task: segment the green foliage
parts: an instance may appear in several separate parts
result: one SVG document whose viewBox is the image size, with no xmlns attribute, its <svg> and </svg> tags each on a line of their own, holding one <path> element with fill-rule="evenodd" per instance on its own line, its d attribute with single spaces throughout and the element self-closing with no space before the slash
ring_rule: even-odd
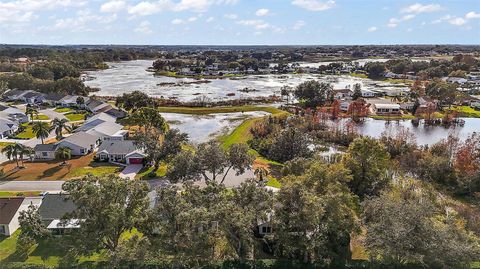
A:
<svg viewBox="0 0 480 269">
<path fill-rule="evenodd" d="M 320 82 L 314 80 L 310 80 L 302 83 L 295 88 L 294 94 L 296 98 L 303 101 L 306 107 L 312 108 L 316 108 L 318 106 L 324 105 L 331 97 L 332 91 L 333 89 L 331 84 Z"/>
</svg>

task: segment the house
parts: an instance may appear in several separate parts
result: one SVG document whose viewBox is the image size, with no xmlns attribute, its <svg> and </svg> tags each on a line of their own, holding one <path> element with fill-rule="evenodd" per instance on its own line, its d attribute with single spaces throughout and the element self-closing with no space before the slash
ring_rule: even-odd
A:
<svg viewBox="0 0 480 269">
<path fill-rule="evenodd" d="M 119 162 L 129 164 L 142 164 L 144 159 L 146 156 L 143 151 L 139 150 L 135 144 L 133 140 L 123 140 L 121 141 L 106 141 L 101 144 L 97 151 L 96 156 L 100 161 Z"/>
<path fill-rule="evenodd" d="M 91 117 L 87 118 L 84 124 L 91 123 L 95 121 L 96 121 L 96 124 L 97 125 L 104 122 L 116 122 L 116 118 L 113 116 L 105 112 L 101 112 L 101 113 L 96 114 Z M 99 120 L 97 121 L 95 120 Z"/>
<path fill-rule="evenodd" d="M 87 110 L 93 113 L 98 113 L 106 111 L 113 107 L 109 104 L 98 100 L 92 99 L 91 99 L 85 104 Z"/>
<path fill-rule="evenodd" d="M 87 103 L 89 99 L 88 97 L 79 96 L 75 95 L 67 95 L 58 101 L 57 104 L 63 107 L 73 107 L 78 106 L 77 99 L 80 97 L 84 99 L 84 104 L 81 106 L 84 107 L 85 105 L 85 103 Z"/>
<path fill-rule="evenodd" d="M 94 151 L 97 147 L 99 143 L 98 138 L 95 136 L 88 134 L 84 132 L 77 132 L 70 136 L 65 138 L 62 140 L 56 143 L 57 147 L 66 147 L 71 149 L 71 155 L 76 156 L 81 156 L 86 155 Z"/>
<path fill-rule="evenodd" d="M 71 229 L 79 228 L 79 220 L 73 219 L 69 221 L 62 221 L 66 214 L 71 213 L 77 208 L 74 202 L 70 199 L 69 195 L 60 193 L 58 194 L 51 194 L 49 193 L 43 197 L 42 203 L 38 210 L 42 223 L 55 235 L 60 235 L 66 232 Z"/>
<path fill-rule="evenodd" d="M 361 92 L 363 98 L 371 98 L 375 97 L 375 92 L 371 91 L 372 90 L 362 89 Z"/>
<path fill-rule="evenodd" d="M 127 115 L 128 114 L 124 111 L 120 109 L 114 108 L 112 108 L 102 113 L 105 113 L 117 119 L 121 119 L 126 117 Z"/>
<path fill-rule="evenodd" d="M 85 131 L 86 133 L 96 137 L 102 141 L 107 140 L 123 140 L 127 137 L 128 133 L 128 131 L 127 130 L 123 130 L 123 126 L 119 124 L 112 122 L 104 122 L 100 124 L 89 129 Z"/>
<path fill-rule="evenodd" d="M 335 89 L 333 90 L 334 98 L 336 99 L 340 99 L 351 98 L 353 94 L 353 92 L 349 89 Z"/>
<path fill-rule="evenodd" d="M 0 118 L 2 118 L 10 120 L 21 124 L 22 123 L 28 122 L 28 116 L 21 110 L 15 107 L 11 107 L 5 106 L 0 105 Z"/>
<path fill-rule="evenodd" d="M 383 103 L 376 103 L 372 106 L 372 111 L 377 115 L 400 115 L 401 113 L 399 104 L 389 103 L 391 104 Z"/>
<path fill-rule="evenodd" d="M 400 104 L 400 108 L 404 110 L 412 110 L 414 108 L 415 104 L 414 102 L 405 102 Z"/>
<path fill-rule="evenodd" d="M 24 200 L 24 197 L 14 197 L 10 198 L 0 198 L 0 235 L 10 236 L 20 227 L 18 219 L 19 214 L 19 210 Z"/>
<path fill-rule="evenodd" d="M 30 91 L 25 91 L 19 90 L 13 89 L 15 90 L 9 90 L 2 95 L 4 99 L 4 100 L 9 101 L 16 101 L 21 100 L 22 97 Z"/>
<path fill-rule="evenodd" d="M 46 95 L 45 96 L 43 102 L 44 103 L 48 104 L 52 106 L 58 105 L 60 100 L 66 96 L 64 94 L 56 93 L 51 93 Z"/>
<path fill-rule="evenodd" d="M 19 126 L 16 122 L 6 119 L 0 118 L 0 139 L 3 139 L 8 137 L 12 135 L 18 130 Z"/>
<path fill-rule="evenodd" d="M 46 160 L 51 160 L 55 159 L 55 152 L 58 147 L 56 144 L 38 144 L 34 147 L 35 155 L 35 159 Z"/>
<path fill-rule="evenodd" d="M 460 77 L 448 77 L 443 79 L 445 80 L 445 81 L 449 83 L 464 84 L 468 82 L 468 80 L 464 78 Z"/>
<path fill-rule="evenodd" d="M 43 102 L 45 99 L 45 94 L 40 93 L 35 91 L 29 91 L 19 99 L 26 103 L 32 105 L 38 103 L 43 103 Z"/>
<path fill-rule="evenodd" d="M 347 112 L 350 105 L 350 102 L 348 101 L 344 101 L 340 103 L 340 110 L 343 112 Z"/>
</svg>

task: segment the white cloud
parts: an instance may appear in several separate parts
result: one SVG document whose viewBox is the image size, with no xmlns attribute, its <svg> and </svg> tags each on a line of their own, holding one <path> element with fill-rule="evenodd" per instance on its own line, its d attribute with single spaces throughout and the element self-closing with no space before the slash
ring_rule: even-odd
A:
<svg viewBox="0 0 480 269">
<path fill-rule="evenodd" d="M 393 28 L 397 27 L 399 23 L 410 20 L 416 17 L 416 15 L 412 14 L 408 14 L 406 15 L 405 15 L 400 18 L 391 18 L 388 23 L 386 27 Z"/>
<path fill-rule="evenodd" d="M 213 21 L 214 19 L 214 17 L 210 17 L 206 19 L 206 20 L 204 21 L 208 23 Z"/>
<path fill-rule="evenodd" d="M 297 20 L 293 26 L 293 29 L 296 30 L 298 30 L 302 28 L 306 25 L 306 22 L 302 20 L 298 20 L 298 22 Z"/>
<path fill-rule="evenodd" d="M 143 1 L 145 2 L 140 2 L 137 4 L 128 8 L 128 13 L 133 15 L 136 16 L 146 16 L 154 14 L 160 11 L 165 4 L 167 4 L 166 2 L 160 3 L 161 2 L 154 3 L 156 2 L 147 2 Z"/>
<path fill-rule="evenodd" d="M 292 0 L 292 4 L 311 11 L 321 11 L 329 9 L 334 7 L 335 5 L 335 1 L 333 0 L 324 1 L 314 0 Z"/>
<path fill-rule="evenodd" d="M 378 30 L 378 28 L 374 26 L 371 27 L 366 30 L 369 32 L 374 32 Z"/>
<path fill-rule="evenodd" d="M 149 34 L 153 33 L 152 29 L 150 27 L 151 23 L 148 21 L 143 21 L 133 30 L 136 32 L 145 34 Z"/>
<path fill-rule="evenodd" d="M 402 9 L 401 12 L 402 13 L 413 13 L 417 14 L 422 13 L 427 13 L 434 12 L 442 10 L 442 8 L 440 5 L 436 4 L 431 4 L 425 5 L 418 3 L 411 5 Z"/>
<path fill-rule="evenodd" d="M 122 10 L 126 7 L 126 5 L 125 1 L 121 0 L 114 0 L 105 3 L 101 5 L 100 10 L 102 12 L 109 13 L 107 12 L 113 13 L 118 12 Z"/>
<path fill-rule="evenodd" d="M 158 0 L 156 1 L 144 1 L 140 2 L 135 5 L 128 7 L 128 11 L 131 15 L 136 16 L 146 16 L 151 15 L 157 13 L 161 11 L 171 11 L 178 12 L 183 11 L 204 12 L 208 10 L 212 5 L 232 5 L 236 4 L 239 0 L 181 0 L 180 2 L 176 2 L 172 0 Z"/>
<path fill-rule="evenodd" d="M 24 23 L 29 22 L 39 17 L 34 12 L 45 10 L 51 10 L 60 8 L 75 7 L 79 7 L 84 6 L 87 2 L 83 0 L 76 1 L 70 0 L 21 0 L 5 1 L 1 0 L 0 3 L 0 22 L 5 23 L 9 22 L 18 23 Z"/>
<path fill-rule="evenodd" d="M 176 25 L 182 24 L 183 22 L 183 20 L 179 19 L 175 19 L 171 21 L 171 24 Z"/>
<path fill-rule="evenodd" d="M 252 26 L 256 29 L 266 29 L 270 27 L 270 25 L 262 20 L 241 20 L 237 22 L 238 24 L 246 26 Z"/>
<path fill-rule="evenodd" d="M 480 18 L 480 14 L 473 11 L 468 13 L 465 16 L 466 19 L 476 19 Z"/>
<path fill-rule="evenodd" d="M 398 26 L 398 24 L 396 23 L 389 23 L 388 22 L 387 27 L 392 28 L 394 28 Z"/>
<path fill-rule="evenodd" d="M 236 14 L 225 14 L 224 17 L 228 19 L 234 20 L 238 18 L 238 15 Z"/>
<path fill-rule="evenodd" d="M 109 24 L 117 19 L 117 15 L 113 14 L 109 16 L 101 16 L 94 13 L 88 10 L 79 10 L 74 17 L 57 19 L 54 24 L 53 29 L 63 29 L 68 30 L 74 32 L 83 32 L 94 31 L 94 28 L 89 27 L 89 24 L 98 24 L 100 23 L 105 24 Z"/>
<path fill-rule="evenodd" d="M 269 9 L 261 8 L 263 9 L 259 9 L 255 12 L 256 16 L 265 16 L 269 14 Z"/>
<path fill-rule="evenodd" d="M 463 25 L 467 22 L 464 18 L 456 17 L 457 18 L 453 18 L 448 21 L 450 24 L 459 26 Z"/>
</svg>

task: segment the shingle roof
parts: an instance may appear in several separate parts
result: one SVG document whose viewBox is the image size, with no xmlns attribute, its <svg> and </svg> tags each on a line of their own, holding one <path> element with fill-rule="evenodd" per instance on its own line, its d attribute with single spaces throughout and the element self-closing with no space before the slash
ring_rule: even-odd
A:
<svg viewBox="0 0 480 269">
<path fill-rule="evenodd" d="M 23 95 L 24 98 L 29 98 L 42 96 L 43 94 L 38 92 L 32 91 L 33 92 L 29 92 Z"/>
<path fill-rule="evenodd" d="M 86 132 L 93 135 L 101 134 L 109 136 L 113 136 L 115 134 L 119 131 L 123 129 L 123 126 L 119 124 L 112 122 L 104 122 L 94 127 L 87 131 Z"/>
<path fill-rule="evenodd" d="M 51 101 L 58 101 L 65 97 L 65 95 L 64 94 L 56 93 L 51 93 L 46 95 L 45 99 Z"/>
<path fill-rule="evenodd" d="M 74 211 L 77 207 L 71 199 L 69 199 L 69 195 L 63 194 L 47 194 L 43 199 L 41 204 L 38 210 L 39 215 L 40 215 L 42 220 L 47 225 L 54 219 L 61 219 L 66 213 L 70 213 Z"/>
<path fill-rule="evenodd" d="M 4 93 L 3 96 L 7 97 L 10 96 L 17 96 L 25 93 L 25 91 L 19 90 L 13 89 L 15 90 L 10 90 Z"/>
<path fill-rule="evenodd" d="M 8 131 L 14 128 L 17 125 L 14 122 L 9 120 L 0 118 L 0 132 L 3 132 Z"/>
<path fill-rule="evenodd" d="M 100 146 L 98 150 L 98 153 L 114 154 L 128 154 L 136 150 L 137 148 L 132 140 L 121 140 L 117 141 L 104 141 Z"/>
<path fill-rule="evenodd" d="M 127 116 L 125 115 L 127 115 L 125 111 L 119 109 L 113 108 L 110 109 L 104 112 L 105 113 L 116 118 L 123 118 Z"/>
<path fill-rule="evenodd" d="M 70 143 L 87 149 L 96 144 L 98 138 L 84 132 L 79 132 L 67 137 L 60 141 L 55 144 L 58 145 L 63 143 L 61 142 L 68 142 Z"/>
<path fill-rule="evenodd" d="M 55 144 L 37 144 L 34 148 L 35 151 L 55 151 L 57 147 L 57 145 Z"/>
<path fill-rule="evenodd" d="M 103 102 L 99 101 L 100 100 L 90 99 L 87 103 L 87 107 L 91 110 L 92 110 L 97 107 L 103 104 Z"/>
<path fill-rule="evenodd" d="M 24 199 L 23 197 L 16 197 L 12 198 L 0 198 L 0 224 L 9 224 L 13 218 L 20 207 Z"/>
</svg>

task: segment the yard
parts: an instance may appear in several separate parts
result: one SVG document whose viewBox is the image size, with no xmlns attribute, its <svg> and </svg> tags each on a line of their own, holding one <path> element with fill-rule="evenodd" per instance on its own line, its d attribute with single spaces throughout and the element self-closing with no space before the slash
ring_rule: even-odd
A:
<svg viewBox="0 0 480 269">
<path fill-rule="evenodd" d="M 93 154 L 90 155 L 72 158 L 73 159 L 67 161 L 67 165 L 61 166 L 61 161 L 51 160 L 53 161 L 29 162 L 25 162 L 24 165 L 27 168 L 17 170 L 15 162 L 8 162 L 3 166 L 5 174 L 4 180 L 65 180 L 83 176 L 89 173 L 97 176 L 115 173 L 118 173 L 124 168 L 107 163 L 99 163 L 93 162 Z"/>
<path fill-rule="evenodd" d="M 135 177 L 135 179 L 146 180 L 157 178 L 160 178 L 165 176 L 167 171 L 167 165 L 164 163 L 162 163 L 156 173 L 156 176 L 154 177 L 150 177 L 149 175 L 153 169 L 153 165 L 152 167 L 144 167 Z"/>
<path fill-rule="evenodd" d="M 70 121 L 80 121 L 85 120 L 85 115 L 87 114 L 81 113 L 68 113 L 64 115 L 66 116 L 65 117 Z"/>
<path fill-rule="evenodd" d="M 23 123 L 22 126 L 24 129 L 24 130 L 16 135 L 15 138 L 22 139 L 30 139 L 35 137 L 35 135 L 32 130 L 32 126 L 31 123 Z"/>
<path fill-rule="evenodd" d="M 15 144 L 11 142 L 0 142 L 0 150 L 1 150 L 7 146 L 10 145 Z"/>
<path fill-rule="evenodd" d="M 71 108 L 65 107 L 67 108 L 60 107 L 59 108 L 55 108 L 54 111 L 59 113 L 63 113 L 72 112 L 75 111 Z"/>
<path fill-rule="evenodd" d="M 33 120 L 49 120 L 49 117 L 47 115 L 41 114 L 37 114 L 39 115 L 34 115 L 33 118 Z"/>
<path fill-rule="evenodd" d="M 39 191 L 24 191 L 20 192 L 12 191 L 0 191 L 0 198 L 9 197 L 29 197 L 41 195 Z"/>
<path fill-rule="evenodd" d="M 453 111 L 458 112 L 459 116 L 463 117 L 480 118 L 480 110 L 477 110 L 469 106 L 455 106 L 449 110 Z"/>
</svg>

